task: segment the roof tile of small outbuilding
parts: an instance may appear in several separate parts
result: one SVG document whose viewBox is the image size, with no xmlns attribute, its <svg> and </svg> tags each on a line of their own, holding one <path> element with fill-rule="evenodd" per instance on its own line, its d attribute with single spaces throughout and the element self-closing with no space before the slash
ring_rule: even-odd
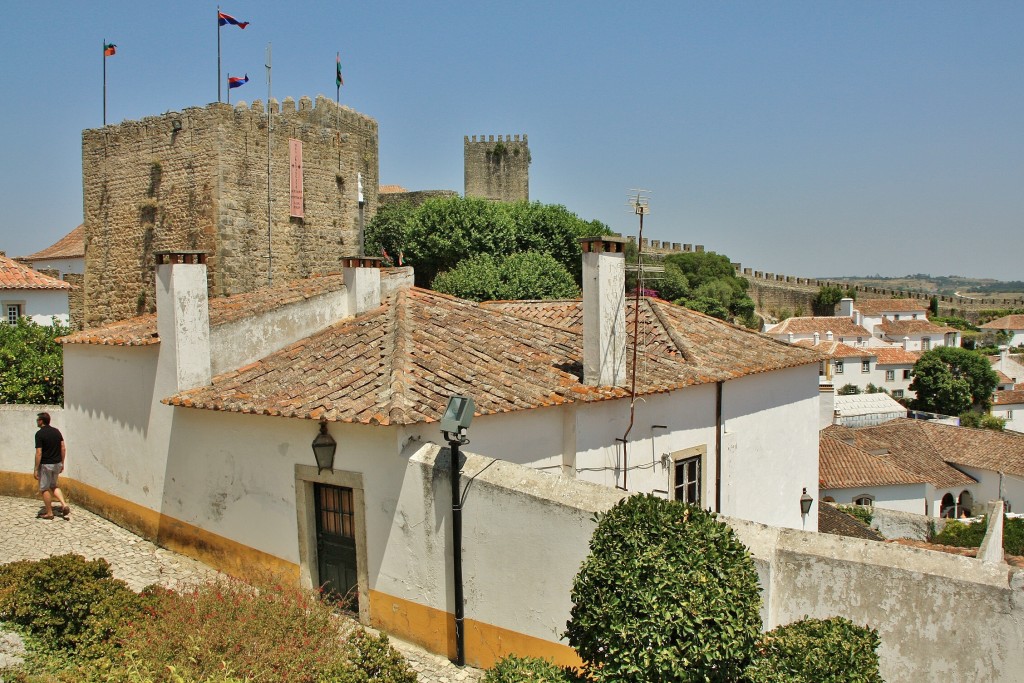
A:
<svg viewBox="0 0 1024 683">
<path fill-rule="evenodd" d="M 909 298 L 901 299 L 865 299 L 855 301 L 853 307 L 865 316 L 876 317 L 886 313 L 920 313 L 928 311 L 928 303 L 920 300 Z"/>
<path fill-rule="evenodd" d="M 854 445 L 849 444 L 842 440 L 823 433 L 819 441 L 819 469 L 820 489 L 840 489 L 873 486 L 882 486 L 923 483 L 928 480 L 924 477 L 913 473 L 887 460 L 882 456 L 876 456 Z"/>
<path fill-rule="evenodd" d="M 776 335 L 792 333 L 797 334 L 812 334 L 817 331 L 823 340 L 828 332 L 832 332 L 835 337 L 858 337 L 869 338 L 873 335 L 864 327 L 856 324 L 848 317 L 840 316 L 805 316 L 803 317 L 793 317 L 786 319 L 769 330 L 769 334 Z"/>
<path fill-rule="evenodd" d="M 913 334 L 932 334 L 941 335 L 957 331 L 953 328 L 944 326 L 938 326 L 925 319 L 895 320 L 884 319 L 877 327 L 886 335 L 892 337 L 901 337 Z"/>
<path fill-rule="evenodd" d="M 980 325 L 979 327 L 983 329 L 1004 330 L 1024 330 L 1024 314 L 1014 314 L 1005 316 Z"/>
<path fill-rule="evenodd" d="M 62 259 L 85 258 L 84 224 L 81 224 L 52 245 L 31 255 L 22 258 L 26 261 L 32 261 Z"/>
<path fill-rule="evenodd" d="M 69 290 L 73 287 L 67 282 L 44 274 L 5 256 L 0 256 L 0 290 Z"/>
</svg>

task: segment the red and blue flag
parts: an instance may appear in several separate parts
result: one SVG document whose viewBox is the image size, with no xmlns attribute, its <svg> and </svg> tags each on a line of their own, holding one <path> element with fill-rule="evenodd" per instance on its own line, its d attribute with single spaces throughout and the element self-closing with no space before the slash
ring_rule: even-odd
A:
<svg viewBox="0 0 1024 683">
<path fill-rule="evenodd" d="M 235 25 L 244 30 L 249 23 L 249 22 L 240 21 L 228 14 L 218 11 L 218 18 L 219 26 L 222 26 L 226 24 L 230 24 Z"/>
<path fill-rule="evenodd" d="M 228 77 L 228 88 L 231 89 L 235 88 L 240 87 L 248 82 L 248 78 L 247 74 L 243 77 Z"/>
</svg>

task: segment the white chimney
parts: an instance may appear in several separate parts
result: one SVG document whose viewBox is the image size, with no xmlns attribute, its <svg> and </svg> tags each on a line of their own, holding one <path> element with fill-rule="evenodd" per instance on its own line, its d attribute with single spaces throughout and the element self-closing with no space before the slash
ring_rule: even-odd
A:
<svg viewBox="0 0 1024 683">
<path fill-rule="evenodd" d="M 813 343 L 816 347 L 820 342 L 820 335 L 818 332 L 814 332 L 813 335 Z"/>
<path fill-rule="evenodd" d="M 380 306 L 381 302 L 381 287 L 380 266 L 382 259 L 375 257 L 348 257 L 342 259 L 342 273 L 347 292 L 348 310 L 348 315 L 357 315 Z"/>
<path fill-rule="evenodd" d="M 909 350 L 909 346 L 910 340 L 909 336 L 905 336 L 902 341 L 902 345 L 904 350 Z"/>
<path fill-rule="evenodd" d="M 603 236 L 580 239 L 583 255 L 583 356 L 584 384 L 592 386 L 624 386 L 626 381 L 625 279 L 625 239 L 617 236 Z"/>
<path fill-rule="evenodd" d="M 826 340 L 831 342 L 834 338 L 833 332 L 831 331 L 827 331 L 826 334 Z"/>
<path fill-rule="evenodd" d="M 847 297 L 840 300 L 840 316 L 852 319 L 856 322 L 853 309 L 854 299 Z"/>
<path fill-rule="evenodd" d="M 794 342 L 794 333 L 789 331 L 788 336 L 788 343 L 793 344 Z"/>
<path fill-rule="evenodd" d="M 154 254 L 157 260 L 156 280 L 157 329 L 160 340 L 158 374 L 172 393 L 211 384 L 211 360 L 206 258 L 204 252 L 186 251 L 161 251 Z"/>
</svg>

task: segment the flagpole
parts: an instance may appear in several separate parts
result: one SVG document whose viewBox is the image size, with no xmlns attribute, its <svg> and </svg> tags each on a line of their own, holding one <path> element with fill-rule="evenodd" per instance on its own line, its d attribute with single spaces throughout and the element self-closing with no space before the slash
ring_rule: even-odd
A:
<svg viewBox="0 0 1024 683">
<path fill-rule="evenodd" d="M 104 38 L 102 52 L 103 62 L 103 125 L 106 126 L 107 114 L 107 109 L 106 105 L 107 97 L 107 85 L 106 62 L 107 57 L 106 54 L 106 42 Z"/>
<path fill-rule="evenodd" d="M 267 257 L 268 261 L 267 281 L 268 287 L 272 285 L 272 207 L 271 165 L 272 157 L 271 153 L 272 131 L 271 87 L 272 81 L 272 44 L 268 43 L 266 51 L 267 105 L 268 118 L 267 137 L 267 227 L 268 249 Z"/>
<path fill-rule="evenodd" d="M 227 75 L 229 86 L 227 90 L 227 104 L 231 105 L 230 104 L 230 89 L 231 91 L 230 84 L 230 74 L 228 71 Z"/>
<path fill-rule="evenodd" d="M 221 97 L 221 47 L 220 12 L 220 8 L 218 4 L 217 9 L 216 27 L 217 25 L 217 79 L 218 99 L 218 103 L 222 102 Z M 230 98 L 230 92 L 229 94 L 229 100 Z"/>
</svg>

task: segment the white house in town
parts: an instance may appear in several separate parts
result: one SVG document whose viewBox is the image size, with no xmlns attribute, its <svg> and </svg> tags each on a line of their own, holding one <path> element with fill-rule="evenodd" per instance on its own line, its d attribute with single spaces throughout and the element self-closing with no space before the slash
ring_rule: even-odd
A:
<svg viewBox="0 0 1024 683">
<path fill-rule="evenodd" d="M 870 346 L 875 344 L 870 331 L 847 317 L 835 316 L 804 316 L 789 318 L 765 330 L 766 334 L 779 341 L 790 343 L 803 340 L 814 340 L 816 334 L 818 340 L 835 341 L 854 347 Z"/>
<path fill-rule="evenodd" d="M 915 364 L 921 355 L 921 351 L 910 351 L 901 346 L 881 347 L 873 349 L 876 360 L 870 380 L 876 386 L 884 389 L 890 393 L 893 398 L 913 398 L 917 395 L 910 388 L 913 378 L 912 372 Z"/>
<path fill-rule="evenodd" d="M 6 324 L 16 324 L 19 317 L 27 317 L 41 325 L 50 325 L 55 320 L 64 325 L 68 324 L 69 318 L 68 294 L 72 287 L 69 283 L 46 275 L 5 256 L 3 252 L 0 252 L 0 311 L 3 315 L 2 322 Z"/>
<path fill-rule="evenodd" d="M 817 515 L 804 517 L 798 505 L 803 489 L 817 498 L 818 355 L 659 300 L 625 301 L 622 240 L 603 238 L 584 241 L 584 301 L 473 303 L 411 286 L 411 269 L 378 270 L 369 259 L 355 260 L 337 276 L 320 277 L 207 302 L 206 271 L 201 254 L 161 252 L 157 269 L 157 313 L 78 333 L 64 339 L 66 399 L 64 422 L 77 454 L 66 473 L 77 497 L 106 517 L 238 575 L 259 567 L 281 571 L 310 586 L 324 583 L 355 592 L 361 619 L 443 653 L 449 648 L 450 598 L 443 565 L 410 561 L 424 544 L 445 543 L 438 531 L 448 522 L 426 502 L 426 480 L 448 477 L 420 456 L 443 441 L 437 425 L 448 399 L 456 393 L 473 397 L 477 414 L 468 433 L 471 451 L 546 473 L 542 488 L 584 482 L 610 494 L 643 491 L 700 504 L 730 516 L 782 527 L 814 529 Z M 511 650 L 565 658 L 559 629 L 527 624 L 504 616 L 478 616 L 469 630 L 482 663 Z M 321 428 L 338 444 L 333 468 L 321 471 L 314 466 L 310 443 Z M 505 586 L 520 602 L 536 588 L 526 572 L 523 586 Z M 635 363 L 626 331 L 639 326 Z"/>
<path fill-rule="evenodd" d="M 29 265 L 36 270 L 51 270 L 58 272 L 58 277 L 62 278 L 67 274 L 84 274 L 85 253 L 84 224 L 80 225 L 55 243 L 35 253 L 17 259 Z"/>
<path fill-rule="evenodd" d="M 835 385 L 837 390 L 850 383 L 863 391 L 867 387 L 876 359 L 873 349 L 862 347 L 854 347 L 832 339 L 832 333 L 828 332 L 823 340 L 816 332 L 811 339 L 801 339 L 792 343 L 796 346 L 811 349 L 825 356 L 819 365 L 819 383 Z"/>
<path fill-rule="evenodd" d="M 839 306 L 839 316 L 849 318 L 870 331 L 886 320 L 894 321 L 909 320 L 927 320 L 928 307 L 923 302 L 915 299 L 864 299 L 855 301 L 850 298 L 843 298 Z"/>
<path fill-rule="evenodd" d="M 983 512 L 978 505 L 1002 498 L 1010 512 L 1024 505 L 1024 435 L 985 429 L 975 429 L 921 420 L 896 419 L 875 426 L 855 428 L 832 426 L 822 430 L 820 470 L 820 494 L 823 500 L 845 504 L 869 505 L 933 516 L 955 517 Z"/>
<path fill-rule="evenodd" d="M 1024 314 L 1013 314 L 996 319 L 979 326 L 981 329 L 998 332 L 1006 332 L 1009 336 L 1008 345 L 1012 347 L 1024 346 Z"/>
<path fill-rule="evenodd" d="M 938 326 L 925 319 L 897 320 L 886 319 L 874 326 L 873 330 L 876 337 L 890 344 L 902 346 L 905 350 L 918 351 L 926 351 L 940 346 L 955 347 L 960 346 L 960 334 L 957 329 L 946 326 Z"/>
</svg>

